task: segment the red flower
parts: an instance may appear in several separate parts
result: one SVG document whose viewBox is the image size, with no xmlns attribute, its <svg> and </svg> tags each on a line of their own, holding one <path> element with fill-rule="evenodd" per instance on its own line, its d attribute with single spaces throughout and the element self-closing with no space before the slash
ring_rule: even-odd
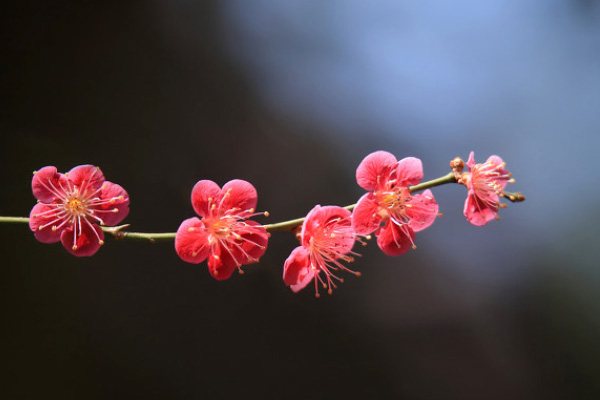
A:
<svg viewBox="0 0 600 400">
<path fill-rule="evenodd" d="M 464 214 L 470 223 L 477 226 L 483 226 L 496 217 L 499 209 L 502 205 L 499 201 L 499 197 L 506 186 L 508 182 L 514 182 L 514 180 L 510 179 L 511 175 L 505 168 L 505 164 L 501 158 L 495 155 L 490 156 L 484 164 L 476 164 L 474 158 L 474 152 L 471 152 L 468 160 L 466 164 L 470 171 L 463 173 L 459 181 L 465 185 L 468 189 L 468 195 L 464 207 Z"/>
<path fill-rule="evenodd" d="M 351 225 L 351 212 L 343 208 L 335 206 L 323 206 L 317 205 L 307 215 L 302 226 L 299 237 L 301 245 L 292 251 L 284 265 L 283 279 L 285 284 L 291 287 L 292 291 L 297 292 L 307 286 L 310 281 L 314 279 L 315 283 L 316 296 L 319 297 L 318 288 L 318 283 L 322 284 L 324 288 L 328 288 L 328 293 L 332 294 L 332 288 L 336 288 L 333 279 L 343 282 L 341 278 L 334 275 L 332 271 L 345 270 L 360 277 L 360 273 L 350 270 L 342 265 L 340 261 L 354 261 L 350 254 L 356 254 L 351 252 L 355 239 L 355 233 Z"/>
<path fill-rule="evenodd" d="M 367 156 L 361 163 L 357 169 L 356 174 L 358 184 L 369 192 L 362 196 L 355 208 L 352 215 L 352 225 L 358 235 L 366 235 L 374 231 L 377 238 L 378 245 L 385 254 L 393 256 L 405 253 L 412 245 L 414 249 L 414 239 L 415 233 L 429 227 L 433 222 L 438 212 L 438 206 L 430 190 L 426 190 L 421 194 L 412 194 L 408 185 L 417 185 L 423 177 L 422 164 L 419 159 L 410 157 L 397 161 L 393 155 L 384 151 L 377 151 Z"/>
<path fill-rule="evenodd" d="M 74 167 L 66 174 L 58 173 L 56 168 L 52 166 L 47 166 L 34 173 L 32 181 L 32 191 L 38 202 L 31 211 L 29 225 L 38 240 L 44 243 L 54 243 L 60 241 L 69 252 L 76 256 L 90 256 L 96 253 L 103 243 L 104 234 L 99 225 L 115 225 L 123 220 L 129 212 L 129 198 L 127 192 L 119 185 L 106 181 L 100 169 L 91 165 L 82 165 Z"/>
<path fill-rule="evenodd" d="M 222 189 L 214 182 L 209 180 L 201 180 L 194 186 L 191 196 L 192 205 L 197 214 L 202 218 L 193 217 L 182 222 L 177 232 L 175 240 L 175 249 L 180 258 L 186 262 L 198 264 L 208 258 L 208 268 L 212 275 L 219 280 L 228 279 L 236 268 L 242 273 L 241 266 L 247 264 L 257 262 L 266 250 L 268 239 L 268 233 L 263 226 L 247 218 L 263 213 L 255 213 L 257 194 L 255 188 L 248 182 L 241 180 L 233 180 L 225 184 Z"/>
</svg>

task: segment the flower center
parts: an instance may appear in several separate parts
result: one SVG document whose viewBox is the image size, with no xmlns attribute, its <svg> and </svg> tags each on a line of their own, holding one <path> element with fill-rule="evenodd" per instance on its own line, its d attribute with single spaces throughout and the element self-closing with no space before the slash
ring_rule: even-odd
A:
<svg viewBox="0 0 600 400">
<path fill-rule="evenodd" d="M 358 254 L 351 251 L 352 246 L 356 238 L 349 219 L 336 218 L 328 221 L 324 224 L 315 228 L 309 240 L 308 245 L 311 268 L 317 271 L 315 278 L 315 283 L 316 297 L 319 297 L 318 287 L 318 283 L 328 289 L 328 293 L 331 294 L 333 288 L 337 288 L 335 281 L 343 282 L 343 279 L 335 275 L 332 271 L 344 270 L 360 277 L 360 273 L 349 269 L 342 264 L 341 261 L 351 262 L 355 260 L 352 256 Z M 323 272 L 324 276 L 323 278 L 319 272 Z"/>
<path fill-rule="evenodd" d="M 227 215 L 219 217 L 213 217 L 205 218 L 205 223 L 206 229 L 209 234 L 208 240 L 211 245 L 231 243 L 240 238 L 240 235 L 235 231 L 240 230 L 239 226 L 240 224 L 234 216 Z"/>
<path fill-rule="evenodd" d="M 210 233 L 220 239 L 226 239 L 234 229 L 236 222 L 234 218 L 230 217 L 222 217 L 212 224 L 209 229 Z"/>
<path fill-rule="evenodd" d="M 85 201 L 80 199 L 76 196 L 67 199 L 65 203 L 65 207 L 67 212 L 72 216 L 78 216 L 82 215 L 86 213 L 87 207 Z"/>
<path fill-rule="evenodd" d="M 404 209 L 412 197 L 409 189 L 405 187 L 396 187 L 388 190 L 379 192 L 377 196 L 379 199 L 380 209 L 379 214 L 383 219 L 387 219 L 389 217 L 395 218 L 403 222 L 406 218 L 404 214 Z"/>
<path fill-rule="evenodd" d="M 411 199 L 411 194 L 409 189 L 405 187 L 397 187 L 386 191 L 382 191 L 380 194 L 380 204 L 386 208 L 391 209 L 402 206 Z"/>
<path fill-rule="evenodd" d="M 501 174 L 500 166 L 496 166 L 488 162 L 482 164 L 476 164 L 473 169 L 471 180 L 473 188 L 480 196 L 488 198 L 493 205 L 496 206 L 498 202 L 496 196 L 500 194 L 503 186 L 499 182 L 507 179 L 507 177 Z"/>
</svg>

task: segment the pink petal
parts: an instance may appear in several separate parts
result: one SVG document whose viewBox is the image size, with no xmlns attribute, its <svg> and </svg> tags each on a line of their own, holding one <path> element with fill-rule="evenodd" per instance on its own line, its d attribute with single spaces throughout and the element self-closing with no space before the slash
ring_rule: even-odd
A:
<svg viewBox="0 0 600 400">
<path fill-rule="evenodd" d="M 357 183 L 366 190 L 371 191 L 375 190 L 385 184 L 389 179 L 390 173 L 396 165 L 397 161 L 394 155 L 385 151 L 377 151 L 368 155 L 367 155 L 359 165 L 356 172 Z"/>
<path fill-rule="evenodd" d="M 351 251 L 356 241 L 356 233 L 352 225 L 352 212 L 342 207 L 336 206 L 326 206 L 321 209 L 327 217 L 326 223 L 333 220 L 340 219 L 339 221 L 334 223 L 336 225 L 332 228 L 336 231 L 335 242 L 335 246 L 339 252 L 346 254 Z"/>
<path fill-rule="evenodd" d="M 408 157 L 399 161 L 396 171 L 396 177 L 398 181 L 397 185 L 404 186 L 415 185 L 421 182 L 423 175 L 423 169 L 421 160 L 417 158 L 413 157 Z"/>
<path fill-rule="evenodd" d="M 492 155 L 485 161 L 492 164 L 496 166 L 499 166 L 503 164 L 503 161 L 501 157 L 494 155 Z"/>
<path fill-rule="evenodd" d="M 220 280 L 225 280 L 230 278 L 233 273 L 237 268 L 236 263 L 231 257 L 227 251 L 220 246 L 215 246 L 214 250 L 208 258 L 208 268 L 210 273 L 215 279 Z"/>
<path fill-rule="evenodd" d="M 215 182 L 208 180 L 199 180 L 192 190 L 191 197 L 192 205 L 195 211 L 199 216 L 204 217 L 209 214 L 209 207 L 220 202 L 221 189 Z"/>
<path fill-rule="evenodd" d="M 433 223 L 439 212 L 439 207 L 431 191 L 428 189 L 420 194 L 413 194 L 409 203 L 412 206 L 406 208 L 406 213 L 410 219 L 410 227 L 416 232 L 426 229 Z"/>
<path fill-rule="evenodd" d="M 205 260 L 209 254 L 210 248 L 208 241 L 208 234 L 205 229 L 203 223 L 200 219 L 193 217 L 183 221 L 177 231 L 175 239 L 175 249 L 180 258 L 184 261 L 191 263 L 197 264 Z"/>
<path fill-rule="evenodd" d="M 361 197 L 355 207 L 352 214 L 352 225 L 357 234 L 362 235 L 367 235 L 378 229 L 381 223 L 382 219 L 378 213 L 379 205 L 374 195 L 369 192 Z"/>
<path fill-rule="evenodd" d="M 469 155 L 469 156 L 468 160 L 466 164 L 470 172 L 473 168 L 476 163 L 475 162 L 474 157 L 474 153 L 472 150 Z"/>
<path fill-rule="evenodd" d="M 415 233 L 408 225 L 404 225 L 401 227 L 395 224 L 391 221 L 388 221 L 384 227 L 383 227 L 376 233 L 378 246 L 386 255 L 393 256 L 397 256 L 406 253 L 411 247 L 414 241 Z"/>
<path fill-rule="evenodd" d="M 81 226 L 81 233 L 74 242 L 75 230 L 75 226 L 64 230 L 61 235 L 61 242 L 67 251 L 72 254 L 79 257 L 92 256 L 98 251 L 101 246 L 100 240 L 104 240 L 104 234 L 100 227 L 96 224 L 84 223 Z M 77 248 L 73 249 L 73 244 L 76 244 Z"/>
<path fill-rule="evenodd" d="M 97 217 L 101 219 L 106 226 L 113 226 L 121 222 L 129 213 L 129 197 L 127 193 L 120 185 L 108 181 L 104 181 L 101 192 L 97 195 L 100 199 L 105 200 L 114 199 L 113 201 L 100 205 L 95 212 Z"/>
<path fill-rule="evenodd" d="M 307 219 L 312 218 L 321 222 L 322 223 L 338 218 L 342 220 L 351 218 L 351 211 L 339 206 L 319 206 L 319 205 L 313 208 L 314 214 L 312 210 L 307 217 Z M 312 212 L 313 216 L 309 217 Z"/>
<path fill-rule="evenodd" d="M 246 181 L 237 179 L 228 182 L 223 186 L 222 195 L 226 197 L 223 203 L 223 211 L 236 208 L 242 211 L 251 210 L 249 209 L 255 210 L 257 203 L 257 192 L 253 185 Z"/>
<path fill-rule="evenodd" d="M 346 225 L 351 229 L 351 212 L 348 210 L 338 206 L 323 206 L 317 205 L 306 215 L 302 228 L 302 244 L 307 246 L 310 241 L 310 239 L 315 233 L 315 231 L 324 226 L 330 221 L 338 219 L 341 220 L 335 224 L 338 229 L 339 229 Z M 352 243 L 355 241 L 352 238 Z"/>
<path fill-rule="evenodd" d="M 463 212 L 468 221 L 472 224 L 477 226 L 481 226 L 486 225 L 490 221 L 497 215 L 498 209 L 494 207 L 491 207 L 482 202 L 481 200 L 470 191 L 465 203 Z"/>
<path fill-rule="evenodd" d="M 501 177 L 496 180 L 496 183 L 500 185 L 500 190 L 504 190 L 507 184 L 510 177 L 510 174 L 508 170 L 506 170 L 504 166 L 502 166 L 504 162 L 500 156 L 492 155 L 487 159 L 486 163 L 490 163 L 498 167 L 497 170 Z"/>
<path fill-rule="evenodd" d="M 225 241 L 221 242 L 220 247 L 220 252 L 221 256 L 225 255 L 230 259 L 233 266 L 240 266 L 257 262 L 261 256 L 265 253 L 267 247 L 268 235 L 265 228 L 254 221 L 248 220 L 245 221 L 246 227 L 236 229 L 235 233 L 240 236 L 237 240 L 231 236 Z"/>
<path fill-rule="evenodd" d="M 64 195 L 64 191 L 61 187 L 66 189 L 68 186 L 67 180 L 63 174 L 58 173 L 56 167 L 50 166 L 46 166 L 35 172 L 32 181 L 32 189 L 34 197 L 42 202 L 50 203 L 58 198 L 62 198 Z"/>
<path fill-rule="evenodd" d="M 316 272 L 311 266 L 310 262 L 309 251 L 301 247 L 296 247 L 291 253 L 284 263 L 283 279 L 285 284 L 290 287 L 293 292 L 297 292 L 304 288 L 312 281 L 315 276 Z"/>
<path fill-rule="evenodd" d="M 36 239 L 43 243 L 55 243 L 60 241 L 60 235 L 65 228 L 70 226 L 70 224 L 66 224 L 56 230 L 52 230 L 52 226 L 48 226 L 40 230 L 39 227 L 47 224 L 55 220 L 55 212 L 47 212 L 51 210 L 57 210 L 53 207 L 42 203 L 37 203 L 32 209 L 30 213 L 29 227 L 34 233 Z M 52 225 L 57 226 L 61 224 L 62 220 L 61 220 Z"/>
<path fill-rule="evenodd" d="M 312 238 L 319 244 L 319 249 L 324 250 L 327 248 L 343 254 L 350 252 L 355 243 L 356 234 L 351 224 L 351 211 L 338 206 L 324 206 L 316 205 L 307 215 L 302 226 L 301 235 L 301 244 L 307 248 L 311 246 Z"/>
<path fill-rule="evenodd" d="M 314 231 L 316 227 L 318 227 L 321 222 L 316 216 L 318 216 L 318 212 L 322 207 L 319 205 L 315 205 L 309 212 L 306 216 L 302 225 L 301 234 L 301 243 L 303 246 L 309 243 Z"/>
<path fill-rule="evenodd" d="M 323 231 L 324 234 L 328 234 L 331 235 L 335 230 L 335 238 L 329 238 L 335 240 L 335 248 L 341 253 L 346 254 L 351 251 L 355 243 L 356 233 L 352 225 L 352 212 L 344 208 L 337 206 L 324 206 L 316 213 L 318 214 L 317 218 L 321 220 L 322 226 L 327 226 L 327 232 Z"/>
<path fill-rule="evenodd" d="M 101 187 L 105 180 L 103 173 L 97 166 L 89 165 L 82 165 L 74 167 L 65 175 L 72 184 L 80 188 L 80 192 L 85 195 L 87 193 L 91 194 Z"/>
<path fill-rule="evenodd" d="M 246 220 L 245 222 L 248 226 L 244 231 L 239 233 L 242 237 L 240 245 L 243 252 L 241 252 L 243 261 L 239 260 L 242 264 L 246 264 L 256 262 L 265 253 L 267 246 L 269 236 L 265 228 L 256 222 L 251 220 Z M 251 258 L 256 260 L 256 261 L 248 260 L 248 256 Z"/>
</svg>

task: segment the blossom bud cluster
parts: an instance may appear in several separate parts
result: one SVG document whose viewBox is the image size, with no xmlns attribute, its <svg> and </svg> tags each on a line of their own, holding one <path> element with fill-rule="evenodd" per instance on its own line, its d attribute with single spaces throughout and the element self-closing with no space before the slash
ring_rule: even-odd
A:
<svg viewBox="0 0 600 400">
<path fill-rule="evenodd" d="M 283 282 L 296 293 L 313 282 L 317 298 L 320 286 L 330 294 L 344 278 L 338 276 L 342 271 L 359 277 L 361 273 L 347 267 L 359 254 L 353 251 L 356 241 L 364 245 L 373 233 L 380 249 L 388 256 L 398 256 L 415 247 L 415 234 L 430 227 L 439 215 L 439 207 L 428 185 L 418 188 L 424 176 L 422 164 L 418 158 L 409 157 L 399 160 L 387 151 L 377 151 L 366 156 L 356 170 L 356 181 L 366 192 L 354 206 L 316 205 L 300 222 L 290 224 L 288 229 L 295 233 L 299 243 L 283 264 Z M 192 206 L 197 216 L 184 220 L 174 236 L 176 253 L 183 261 L 196 264 L 206 261 L 211 275 L 220 281 L 230 278 L 234 271 L 243 272 L 242 266 L 258 262 L 266 250 L 272 226 L 258 223 L 251 218 L 261 215 L 268 216 L 268 212 L 256 212 L 257 192 L 253 185 L 243 180 L 236 179 L 225 183 L 222 188 L 211 180 L 199 180 L 191 191 Z M 122 221 L 129 213 L 129 196 L 121 186 L 107 181 L 99 168 L 91 165 L 81 165 L 64 174 L 58 173 L 55 167 L 47 166 L 34 173 L 32 191 L 38 202 L 30 212 L 29 225 L 36 238 L 43 243 L 61 242 L 68 252 L 76 256 L 90 256 L 96 253 L 104 242 L 103 226 L 114 226 Z M 463 172 L 465 164 L 459 157 L 450 162 L 452 181 L 464 185 L 468 190 L 464 206 L 464 215 L 471 224 L 481 226 L 497 218 L 499 209 L 506 206 L 499 201 L 502 196 L 516 202 L 514 195 L 503 191 L 508 183 L 514 182 L 500 157 L 492 155 L 483 164 L 476 164 L 472 151 L 466 164 L 468 171 Z"/>
</svg>

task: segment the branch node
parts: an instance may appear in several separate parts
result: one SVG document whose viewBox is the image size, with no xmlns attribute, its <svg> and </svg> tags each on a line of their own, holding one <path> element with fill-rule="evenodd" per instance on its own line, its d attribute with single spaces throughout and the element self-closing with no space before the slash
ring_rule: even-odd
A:
<svg viewBox="0 0 600 400">
<path fill-rule="evenodd" d="M 130 224 L 125 224 L 119 226 L 107 228 L 105 229 L 106 231 L 114 236 L 116 240 L 122 240 L 126 237 L 128 232 L 122 230 L 130 227 Z"/>
</svg>

